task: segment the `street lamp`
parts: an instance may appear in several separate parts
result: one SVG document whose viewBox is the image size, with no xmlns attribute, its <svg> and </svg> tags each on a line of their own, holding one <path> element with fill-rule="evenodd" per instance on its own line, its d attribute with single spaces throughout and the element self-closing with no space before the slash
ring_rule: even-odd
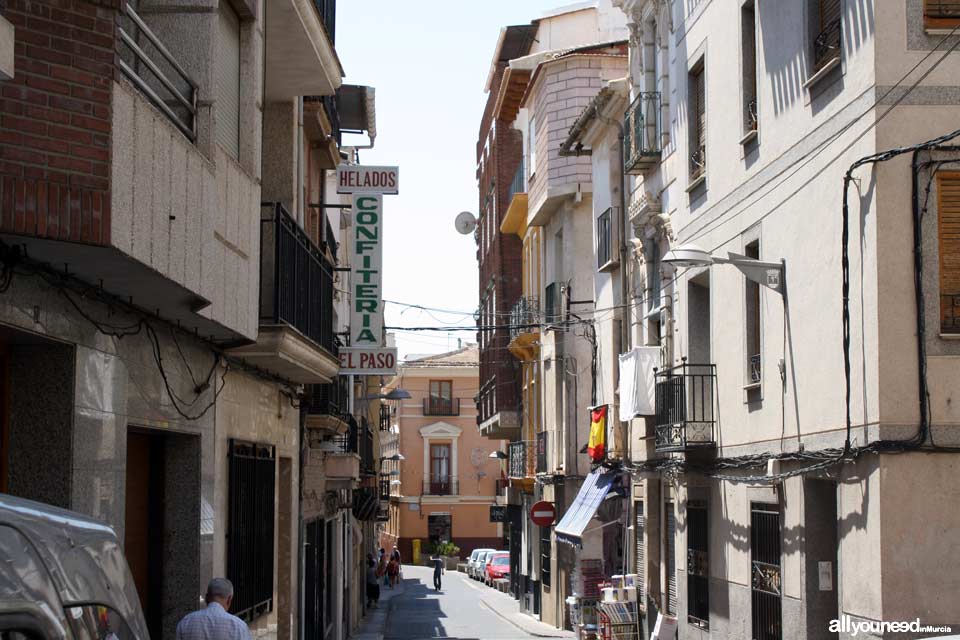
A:
<svg viewBox="0 0 960 640">
<path fill-rule="evenodd" d="M 736 267 L 750 280 L 778 292 L 785 297 L 785 259 L 778 262 L 765 262 L 732 252 L 728 252 L 726 257 L 715 256 L 695 244 L 684 244 L 667 252 L 662 258 L 662 262 L 678 267 L 708 267 L 714 264 L 730 264 Z"/>
<path fill-rule="evenodd" d="M 380 458 L 381 462 L 386 461 L 392 461 L 396 462 L 405 460 L 405 457 L 398 453 L 393 454 L 393 455 Z"/>
</svg>

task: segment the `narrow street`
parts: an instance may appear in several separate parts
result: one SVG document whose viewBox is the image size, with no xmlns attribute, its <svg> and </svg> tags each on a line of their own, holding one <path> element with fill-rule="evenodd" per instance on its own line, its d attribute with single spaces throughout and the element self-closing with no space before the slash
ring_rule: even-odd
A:
<svg viewBox="0 0 960 640">
<path fill-rule="evenodd" d="M 548 636 L 562 638 L 573 637 L 567 632 L 553 629 L 530 618 L 526 628 L 543 626 L 536 634 L 523 631 L 494 611 L 488 601 L 501 597 L 497 593 L 457 572 L 449 571 L 443 575 L 442 591 L 436 592 L 432 586 L 432 569 L 413 566 L 404 566 L 404 594 L 391 599 L 390 610 L 383 636 L 385 640 L 415 640 L 440 638 L 462 640 L 518 640 Z"/>
</svg>

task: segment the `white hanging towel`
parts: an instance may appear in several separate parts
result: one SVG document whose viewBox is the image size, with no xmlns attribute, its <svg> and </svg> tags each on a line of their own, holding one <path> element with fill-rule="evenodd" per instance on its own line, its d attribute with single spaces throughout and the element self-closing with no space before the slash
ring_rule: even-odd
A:
<svg viewBox="0 0 960 640">
<path fill-rule="evenodd" d="M 655 415 L 655 386 L 654 367 L 661 367 L 661 347 L 635 347 L 630 351 L 619 356 L 620 374 L 619 390 L 620 404 L 619 420 L 628 421 L 637 416 Z"/>
</svg>

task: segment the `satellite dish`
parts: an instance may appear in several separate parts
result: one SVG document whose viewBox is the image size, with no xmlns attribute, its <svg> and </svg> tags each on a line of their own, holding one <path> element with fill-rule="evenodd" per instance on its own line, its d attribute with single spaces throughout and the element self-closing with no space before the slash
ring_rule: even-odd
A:
<svg viewBox="0 0 960 640">
<path fill-rule="evenodd" d="M 458 214 L 455 220 L 455 228 L 460 234 L 467 235 L 471 233 L 476 229 L 477 223 L 476 217 L 472 213 L 465 211 Z"/>
</svg>

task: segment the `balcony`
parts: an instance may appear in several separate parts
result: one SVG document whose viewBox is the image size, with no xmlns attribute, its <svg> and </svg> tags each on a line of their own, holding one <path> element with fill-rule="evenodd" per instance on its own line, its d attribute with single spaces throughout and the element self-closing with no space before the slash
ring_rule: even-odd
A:
<svg viewBox="0 0 960 640">
<path fill-rule="evenodd" d="M 503 358 L 501 351 L 496 350 L 492 353 L 497 361 L 491 364 L 494 373 L 488 374 L 475 399 L 478 414 L 477 419 L 478 429 L 482 437 L 498 440 L 513 440 L 519 436 L 520 418 L 518 407 L 516 370 L 519 364 Z"/>
<path fill-rule="evenodd" d="M 323 430 L 337 434 L 342 434 L 347 430 L 348 424 L 343 417 L 349 410 L 349 376 L 337 376 L 334 383 L 307 385 L 301 405 L 306 414 L 306 427 Z"/>
<path fill-rule="evenodd" d="M 374 449 L 373 434 L 364 418 L 359 424 L 352 415 L 345 416 L 348 427 L 346 432 L 332 439 L 335 449 L 328 458 L 326 472 L 329 477 L 341 478 L 348 477 L 357 480 L 363 475 L 374 475 L 376 471 L 376 461 L 374 457 Z"/>
<path fill-rule="evenodd" d="M 242 358 L 252 365 L 257 366 L 298 383 L 330 383 L 336 375 L 339 367 L 337 341 L 333 328 L 333 269 L 324 253 L 281 205 L 277 203 L 264 205 L 261 214 L 260 323 L 258 338 L 255 344 L 230 350 L 231 354 Z"/>
<path fill-rule="evenodd" d="M 446 475 L 441 476 L 427 476 L 423 483 L 423 496 L 440 496 L 459 495 L 459 483 L 457 479 Z"/>
<path fill-rule="evenodd" d="M 265 97 L 267 101 L 281 101 L 304 95 L 332 95 L 342 83 L 343 70 L 334 47 L 335 19 L 335 0 L 272 0 L 265 4 L 265 67 L 264 71 Z"/>
<path fill-rule="evenodd" d="M 328 170 L 335 169 L 340 162 L 339 151 L 342 135 L 336 95 L 310 96 L 304 98 L 304 133 L 312 148 L 317 151 L 315 157 L 318 169 Z"/>
<path fill-rule="evenodd" d="M 510 315 L 510 341 L 508 348 L 515 357 L 523 361 L 531 361 L 537 357 L 541 330 L 541 323 L 540 304 L 537 297 L 526 296 L 518 299 L 511 310 Z"/>
<path fill-rule="evenodd" d="M 545 291 L 543 310 L 544 317 L 543 321 L 547 328 L 557 328 L 556 325 L 566 324 L 567 316 L 564 306 L 563 283 L 559 282 L 552 282 L 546 286 Z"/>
<path fill-rule="evenodd" d="M 684 359 L 683 364 L 663 371 L 655 371 L 655 449 L 659 452 L 681 452 L 697 449 L 714 448 L 716 444 L 714 434 L 716 419 L 715 405 L 716 399 L 716 366 L 711 364 L 700 365 L 687 363 Z"/>
<path fill-rule="evenodd" d="M 521 161 L 512 179 L 508 194 L 508 208 L 500 226 L 500 232 L 507 234 L 515 234 L 522 238 L 526 229 L 526 221 L 528 209 L 528 202 L 526 178 L 525 172 L 526 168 L 522 157 Z"/>
<path fill-rule="evenodd" d="M 624 171 L 631 175 L 641 175 L 659 164 L 661 156 L 661 97 L 659 92 L 641 92 L 634 100 L 625 113 L 624 128 Z"/>
<path fill-rule="evenodd" d="M 536 473 L 546 473 L 548 470 L 548 438 L 549 432 L 544 431 L 536 433 Z"/>
<path fill-rule="evenodd" d="M 428 397 L 423 399 L 423 416 L 460 416 L 460 398 L 452 398 Z"/>
<path fill-rule="evenodd" d="M 532 480 L 536 474 L 536 441 L 516 441 L 508 444 L 508 477 L 512 480 Z"/>
<path fill-rule="evenodd" d="M 389 432 L 392 425 L 392 411 L 390 406 L 382 403 L 379 409 L 379 432 Z"/>
</svg>

